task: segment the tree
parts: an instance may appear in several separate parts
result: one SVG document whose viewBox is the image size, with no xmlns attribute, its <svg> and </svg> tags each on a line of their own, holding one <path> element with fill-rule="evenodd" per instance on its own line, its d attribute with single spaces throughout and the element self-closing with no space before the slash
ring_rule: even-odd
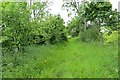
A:
<svg viewBox="0 0 120 80">
<path fill-rule="evenodd" d="M 62 41 L 67 41 L 67 38 L 65 30 L 64 22 L 62 18 L 61 19 L 60 15 L 55 16 L 57 15 L 50 15 L 46 20 L 46 24 L 45 22 L 46 25 L 46 29 L 45 30 L 48 35 L 49 39 L 50 44 L 51 43 L 54 43 Z"/>
<path fill-rule="evenodd" d="M 3 47 L 5 47 L 9 49 L 15 51 L 13 50 L 21 51 L 22 47 L 28 44 L 30 42 L 28 41 L 30 29 L 29 24 L 29 19 L 31 15 L 30 16 L 29 9 L 26 8 L 27 4 L 26 2 L 2 2 L 1 4 L 2 6 L 2 10 L 1 8 L 2 12 L 2 35 L 7 37 L 7 41 L 6 39 L 3 43 Z"/>
<path fill-rule="evenodd" d="M 71 7 L 75 9 L 77 15 L 78 16 L 74 18 L 78 19 L 76 23 L 75 20 L 72 20 L 70 24 L 69 25 L 70 28 L 68 28 L 74 30 L 72 29 L 76 30 L 72 32 L 77 32 L 79 28 L 79 33 L 81 30 L 82 29 L 83 29 L 82 31 L 85 31 L 91 27 L 93 27 L 89 25 L 97 26 L 95 27 L 99 28 L 96 30 L 98 30 L 100 35 L 99 34 L 100 38 L 101 36 L 100 41 L 102 40 L 102 36 L 100 28 L 104 26 L 106 26 L 112 29 L 117 29 L 117 27 L 116 27 L 118 22 L 116 21 L 118 21 L 117 18 L 117 13 L 116 11 L 112 11 L 112 4 L 108 1 L 106 2 L 105 0 L 101 0 L 100 2 L 97 0 L 86 1 L 88 0 L 84 1 L 82 1 L 82 3 L 83 4 L 79 5 L 75 2 L 73 2 L 74 4 L 69 3 L 67 2 L 65 6 L 66 7 L 68 8 L 66 9 L 70 9 Z M 82 28 L 79 27 L 82 26 L 84 27 Z M 87 23 L 90 22 L 90 25 Z M 92 24 L 97 24 L 95 25 Z M 111 24 L 112 23 L 114 24 Z M 80 25 L 77 25 L 78 24 Z M 75 29 L 76 28 L 78 29 Z"/>
</svg>

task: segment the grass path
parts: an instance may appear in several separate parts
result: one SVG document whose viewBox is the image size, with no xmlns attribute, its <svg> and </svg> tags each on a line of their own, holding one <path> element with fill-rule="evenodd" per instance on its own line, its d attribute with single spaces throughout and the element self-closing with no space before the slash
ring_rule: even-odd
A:
<svg viewBox="0 0 120 80">
<path fill-rule="evenodd" d="M 68 42 L 63 44 L 59 43 L 55 45 L 49 46 L 37 46 L 39 45 L 33 46 L 29 46 L 27 49 L 29 56 L 27 56 L 27 60 L 26 58 L 27 63 L 21 67 L 16 68 L 16 72 L 22 68 L 21 71 L 22 72 L 15 75 L 20 77 L 24 77 L 49 78 L 110 78 L 114 77 L 114 78 L 118 77 L 118 55 L 118 50 L 117 46 L 104 45 L 100 45 L 100 44 L 96 42 L 92 43 L 84 43 L 80 42 L 75 39 L 72 39 Z"/>
</svg>

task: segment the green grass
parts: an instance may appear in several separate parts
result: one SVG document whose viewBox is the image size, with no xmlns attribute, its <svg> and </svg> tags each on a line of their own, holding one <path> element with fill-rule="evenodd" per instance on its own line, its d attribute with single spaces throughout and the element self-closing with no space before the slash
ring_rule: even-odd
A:
<svg viewBox="0 0 120 80">
<path fill-rule="evenodd" d="M 26 47 L 27 52 L 28 53 L 24 54 L 24 57 L 20 57 L 23 55 L 18 54 L 19 58 L 17 59 L 19 64 L 13 68 L 14 64 L 13 64 L 10 66 L 5 67 L 3 74 L 3 77 L 15 77 L 13 78 L 22 77 L 28 78 L 26 77 L 35 78 L 117 78 L 118 76 L 118 47 L 115 45 L 108 45 L 100 44 L 97 42 L 85 43 L 81 42 L 76 39 L 70 39 L 68 42 L 64 43 L 60 43 L 53 45 L 42 45 L 44 46 L 37 45 L 33 45 Z"/>
</svg>

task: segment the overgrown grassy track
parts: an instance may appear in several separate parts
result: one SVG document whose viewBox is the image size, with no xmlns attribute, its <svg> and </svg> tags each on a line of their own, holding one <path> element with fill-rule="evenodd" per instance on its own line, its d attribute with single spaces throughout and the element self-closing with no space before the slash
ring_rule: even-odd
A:
<svg viewBox="0 0 120 80">
<path fill-rule="evenodd" d="M 118 47 L 115 45 L 101 45 L 97 42 L 85 43 L 79 41 L 75 39 L 71 39 L 69 42 L 63 43 L 59 43 L 55 45 L 50 45 L 44 46 L 46 45 L 41 46 L 37 45 L 33 45 L 26 48 L 27 52 L 27 56 L 21 57 L 19 55 L 19 62 L 18 60 L 19 65 L 15 67 L 11 66 L 7 66 L 10 68 L 4 70 L 6 71 L 3 73 L 3 77 L 25 77 L 44 78 L 113 78 L 111 77 L 116 78 L 118 77 Z"/>
</svg>

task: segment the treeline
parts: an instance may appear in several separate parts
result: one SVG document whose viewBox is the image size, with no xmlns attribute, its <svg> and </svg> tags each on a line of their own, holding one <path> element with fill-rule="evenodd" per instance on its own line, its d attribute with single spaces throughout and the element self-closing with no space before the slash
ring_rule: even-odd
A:
<svg viewBox="0 0 120 80">
<path fill-rule="evenodd" d="M 67 36 L 65 30 L 64 22 L 60 15 L 51 15 L 47 9 L 47 11 L 45 10 L 48 6 L 48 3 L 46 2 L 35 2 L 31 5 L 28 5 L 27 2 L 3 2 L 1 3 L 2 17 L 2 21 L 1 28 L 2 32 L 1 41 L 3 50 L 13 51 L 17 52 L 19 51 L 23 51 L 25 45 L 26 46 L 32 44 L 53 44 L 57 42 L 66 41 L 67 41 Z"/>
<path fill-rule="evenodd" d="M 64 6 L 67 11 L 68 9 L 69 15 L 70 16 L 72 12 L 71 11 L 71 10 L 75 12 L 76 12 L 76 16 L 72 19 L 72 21 L 68 23 L 68 27 L 67 28 L 69 35 L 74 36 L 72 37 L 76 36 L 80 36 L 80 39 L 85 42 L 92 41 L 96 41 L 112 43 L 118 43 L 118 31 L 120 27 L 120 19 L 117 17 L 120 17 L 120 13 L 118 13 L 117 9 L 113 10 L 112 9 L 112 4 L 108 1 L 103 0 L 100 2 L 96 0 L 89 1 L 85 0 L 83 1 L 81 2 L 83 3 L 71 2 L 67 2 L 62 6 Z"/>
</svg>

